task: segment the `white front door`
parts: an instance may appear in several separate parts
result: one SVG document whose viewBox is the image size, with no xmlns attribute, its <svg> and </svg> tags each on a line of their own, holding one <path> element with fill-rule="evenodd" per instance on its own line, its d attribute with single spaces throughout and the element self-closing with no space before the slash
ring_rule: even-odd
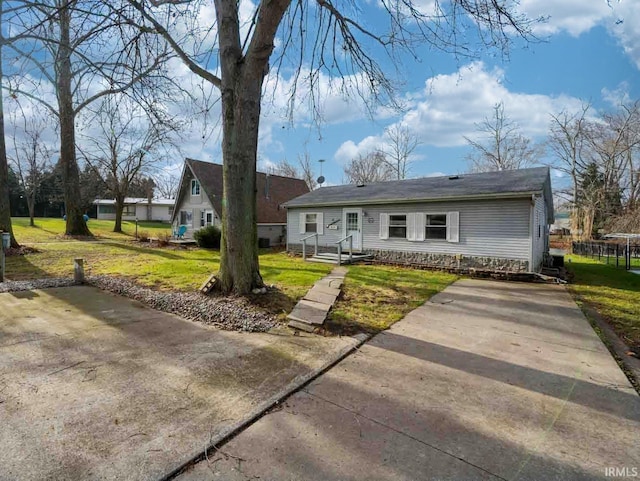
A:
<svg viewBox="0 0 640 481">
<path fill-rule="evenodd" d="M 362 210 L 355 208 L 343 210 L 343 231 L 344 237 L 351 235 L 353 236 L 353 251 L 360 251 L 362 248 Z M 348 240 L 343 243 L 343 249 L 347 250 L 349 246 Z"/>
</svg>

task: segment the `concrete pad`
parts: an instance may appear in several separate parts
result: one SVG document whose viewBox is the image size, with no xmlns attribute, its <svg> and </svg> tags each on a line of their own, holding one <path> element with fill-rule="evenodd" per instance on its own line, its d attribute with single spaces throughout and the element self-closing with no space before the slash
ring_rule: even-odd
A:
<svg viewBox="0 0 640 481">
<path fill-rule="evenodd" d="M 321 284 L 317 282 L 317 283 L 313 285 L 312 290 L 323 293 L 331 295 L 338 297 L 340 295 L 341 291 L 339 288 L 331 287 L 327 283 Z"/>
<path fill-rule="evenodd" d="M 499 479 L 504 480 L 609 480 L 607 469 L 640 470 L 640 450 L 637 443 L 640 430 L 640 399 L 563 286 L 474 280 L 459 281 L 380 335 L 288 400 L 284 408 L 266 416 L 225 445 L 211 463 L 201 463 L 179 480 L 223 479 L 312 480 L 398 479 L 443 480 Z"/>
<path fill-rule="evenodd" d="M 199 453 L 211 442 L 260 412 L 283 392 L 292 388 L 335 359 L 358 341 L 351 338 L 326 338 L 305 334 L 294 336 L 284 329 L 262 334 L 226 332 L 149 309 L 135 302 L 88 286 L 0 294 L 0 480 L 159 479 Z"/>
<path fill-rule="evenodd" d="M 327 314 L 331 307 L 331 305 L 329 305 L 303 299 L 297 303 L 292 312 L 287 317 L 288 319 L 316 325 L 321 325 L 324 323 Z"/>
<path fill-rule="evenodd" d="M 304 297 L 304 299 L 316 302 L 327 305 L 332 306 L 337 298 L 337 295 L 330 294 L 323 292 L 319 290 L 315 290 L 312 288 Z"/>
</svg>

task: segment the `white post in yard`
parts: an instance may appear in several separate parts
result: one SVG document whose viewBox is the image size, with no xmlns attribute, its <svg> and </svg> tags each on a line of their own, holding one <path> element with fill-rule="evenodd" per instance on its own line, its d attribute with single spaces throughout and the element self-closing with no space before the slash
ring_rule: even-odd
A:
<svg viewBox="0 0 640 481">
<path fill-rule="evenodd" d="M 83 258 L 75 258 L 74 261 L 74 282 L 80 284 L 84 283 L 84 262 Z"/>
</svg>

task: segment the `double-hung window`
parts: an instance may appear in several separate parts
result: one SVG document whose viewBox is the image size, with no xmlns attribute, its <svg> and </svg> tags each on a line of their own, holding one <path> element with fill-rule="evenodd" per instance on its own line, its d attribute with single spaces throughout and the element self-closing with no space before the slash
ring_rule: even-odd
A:
<svg viewBox="0 0 640 481">
<path fill-rule="evenodd" d="M 426 214 L 425 227 L 425 239 L 434 239 L 447 240 L 447 216 L 445 212 L 441 214 Z"/>
<path fill-rule="evenodd" d="M 198 180 L 196 179 L 192 179 L 191 182 L 191 194 L 192 196 L 196 196 L 200 195 L 200 184 Z"/>
<path fill-rule="evenodd" d="M 324 234 L 323 216 L 323 212 L 301 212 L 299 215 L 299 234 L 312 234 L 316 233 L 320 236 Z"/>
<path fill-rule="evenodd" d="M 407 238 L 407 216 L 403 214 L 404 215 L 400 215 L 391 214 L 389 217 L 389 221 L 388 238 Z"/>
<path fill-rule="evenodd" d="M 435 241 L 442 240 L 455 243 L 459 242 L 459 212 L 455 211 L 438 213 L 430 213 L 418 212 L 402 214 L 390 213 L 380 213 L 380 239 L 405 239 L 409 241 L 417 242 L 435 240 Z"/>
<path fill-rule="evenodd" d="M 192 211 L 188 210 L 182 210 L 184 211 L 180 211 L 180 224 L 183 225 L 187 225 L 191 226 L 192 224 Z"/>
<path fill-rule="evenodd" d="M 317 231 L 317 214 L 315 213 L 307 213 L 305 216 L 305 233 L 316 233 Z"/>
</svg>

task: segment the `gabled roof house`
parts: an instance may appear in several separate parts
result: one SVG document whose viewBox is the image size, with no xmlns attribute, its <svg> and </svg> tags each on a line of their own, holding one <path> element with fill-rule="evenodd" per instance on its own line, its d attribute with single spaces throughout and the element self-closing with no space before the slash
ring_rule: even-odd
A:
<svg viewBox="0 0 640 481">
<path fill-rule="evenodd" d="M 223 182 L 223 165 L 191 159 L 186 159 L 184 164 L 172 219 L 174 228 L 184 224 L 187 228 L 185 236 L 192 237 L 194 231 L 209 225 L 220 225 L 222 214 Z M 270 245 L 284 244 L 286 232 L 286 211 L 281 204 L 310 191 L 304 180 L 257 172 L 257 216 L 258 238 L 269 239 Z"/>
<path fill-rule="evenodd" d="M 319 252 L 337 252 L 337 243 L 351 235 L 354 251 L 370 255 L 383 262 L 427 266 L 448 269 L 521 272 L 539 271 L 549 248 L 549 226 L 554 220 L 553 204 L 549 168 L 544 167 L 518 170 L 413 179 L 358 185 L 323 187 L 286 202 L 287 214 L 287 244 L 290 251 L 300 253 L 303 241 L 312 249 L 317 238 Z M 343 251 L 349 246 L 345 240 L 342 244 Z"/>
</svg>

